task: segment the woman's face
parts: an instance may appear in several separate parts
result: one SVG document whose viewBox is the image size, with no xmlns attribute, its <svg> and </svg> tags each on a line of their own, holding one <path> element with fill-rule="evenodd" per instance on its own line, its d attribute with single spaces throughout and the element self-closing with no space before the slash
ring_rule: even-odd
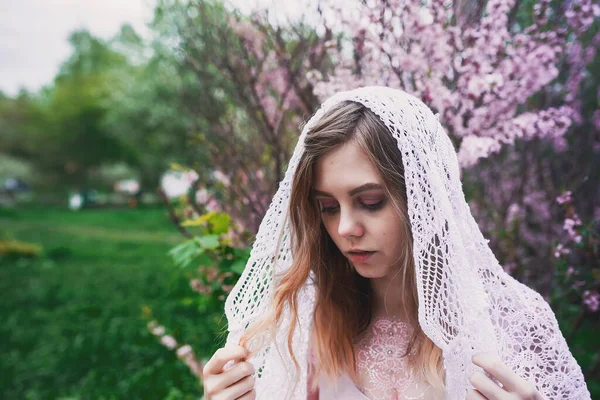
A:
<svg viewBox="0 0 600 400">
<path fill-rule="evenodd" d="M 359 274 L 364 277 L 373 279 L 393 277 L 399 268 L 404 240 L 402 221 L 385 192 L 382 181 L 375 167 L 355 142 L 350 141 L 320 158 L 315 165 L 313 195 L 321 211 L 322 221 L 328 233 L 339 249 L 349 260 Z"/>
</svg>

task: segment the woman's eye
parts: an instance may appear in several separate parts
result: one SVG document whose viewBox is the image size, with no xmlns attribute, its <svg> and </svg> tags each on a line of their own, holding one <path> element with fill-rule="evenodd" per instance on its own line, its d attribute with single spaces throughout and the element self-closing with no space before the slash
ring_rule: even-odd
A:
<svg viewBox="0 0 600 400">
<path fill-rule="evenodd" d="M 332 214 L 336 212 L 337 210 L 337 206 L 335 207 L 325 207 L 321 209 L 321 212 L 324 213 Z"/>
<path fill-rule="evenodd" d="M 375 211 L 380 209 L 384 206 L 385 200 L 368 199 L 364 200 L 359 199 L 355 204 L 359 207 L 368 211 Z M 340 206 L 338 202 L 332 201 L 319 201 L 318 204 L 321 213 L 333 214 L 337 212 Z"/>
<path fill-rule="evenodd" d="M 372 211 L 381 209 L 383 205 L 384 201 L 382 200 L 374 202 L 372 201 L 366 202 L 362 202 L 362 206 L 366 209 Z"/>
<path fill-rule="evenodd" d="M 337 211 L 338 205 L 337 203 L 331 202 L 320 202 L 319 205 L 320 211 L 323 213 L 332 213 L 336 211 Z"/>
</svg>

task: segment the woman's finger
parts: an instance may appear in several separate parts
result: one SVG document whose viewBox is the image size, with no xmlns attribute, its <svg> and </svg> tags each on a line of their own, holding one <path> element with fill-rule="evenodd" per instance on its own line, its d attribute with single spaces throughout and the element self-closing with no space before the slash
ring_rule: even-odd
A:
<svg viewBox="0 0 600 400">
<path fill-rule="evenodd" d="M 245 395 L 249 392 L 254 388 L 254 376 L 248 376 L 230 386 L 224 389 L 219 395 L 222 399 L 237 399 Z"/>
<path fill-rule="evenodd" d="M 227 386 L 231 385 L 253 374 L 255 370 L 252 364 L 248 362 L 241 362 L 236 364 L 230 369 L 226 371 L 222 374 L 224 378 L 227 383 L 226 387 Z"/>
<path fill-rule="evenodd" d="M 212 358 L 208 361 L 203 370 L 204 376 L 208 375 L 212 375 L 219 374 L 223 372 L 223 368 L 227 362 L 231 360 L 244 359 L 247 355 L 247 350 L 240 346 L 235 345 L 231 345 L 220 349 L 216 351 Z"/>
<path fill-rule="evenodd" d="M 484 369 L 497 380 L 501 383 L 504 389 L 508 392 L 516 394 L 522 399 L 542 399 L 542 397 L 536 389 L 534 385 L 522 378 L 513 371 L 497 356 L 491 353 L 477 353 L 472 358 L 473 363 Z"/>
<path fill-rule="evenodd" d="M 475 389 L 471 390 L 467 393 L 467 395 L 466 400 L 487 400 L 480 392 Z"/>
<path fill-rule="evenodd" d="M 211 376 L 209 382 L 206 383 L 211 393 L 216 393 L 225 392 L 227 388 L 236 384 L 254 373 L 254 367 L 249 362 L 241 362 L 236 364 L 230 369 L 220 374 Z M 234 399 L 237 397 L 227 397 Z"/>
<path fill-rule="evenodd" d="M 507 391 L 512 392 L 516 391 L 520 383 L 525 382 L 525 381 L 515 373 L 497 356 L 491 353 L 478 353 L 472 356 L 473 363 L 481 367 L 499 381 Z"/>
<path fill-rule="evenodd" d="M 256 393 L 254 389 L 253 389 L 242 396 L 237 399 L 238 400 L 255 400 L 256 398 Z"/>
<path fill-rule="evenodd" d="M 494 382 L 487 376 L 481 372 L 477 371 L 470 376 L 470 381 L 474 388 L 482 395 L 487 399 L 492 400 L 502 400 L 507 398 L 508 393 Z"/>
</svg>

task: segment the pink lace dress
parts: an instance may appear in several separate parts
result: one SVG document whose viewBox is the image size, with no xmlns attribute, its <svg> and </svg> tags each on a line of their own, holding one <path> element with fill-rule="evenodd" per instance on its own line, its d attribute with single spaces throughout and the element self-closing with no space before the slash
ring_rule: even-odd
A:
<svg viewBox="0 0 600 400">
<path fill-rule="evenodd" d="M 331 383 L 323 377 L 319 380 L 319 400 L 436 400 L 444 398 L 435 389 L 414 375 L 404 355 L 406 351 L 412 332 L 410 327 L 405 323 L 384 318 L 374 320 L 369 329 L 356 345 L 355 349 L 360 385 L 357 386 L 347 374 L 340 377 L 337 382 Z"/>
</svg>

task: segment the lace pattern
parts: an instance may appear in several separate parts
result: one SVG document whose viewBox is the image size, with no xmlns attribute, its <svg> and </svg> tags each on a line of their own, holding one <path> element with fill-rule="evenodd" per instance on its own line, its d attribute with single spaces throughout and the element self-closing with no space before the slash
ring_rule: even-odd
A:
<svg viewBox="0 0 600 400">
<path fill-rule="evenodd" d="M 414 374 L 409 364 L 407 350 L 414 330 L 406 323 L 388 318 L 378 318 L 372 322 L 370 329 L 362 336 L 356 346 L 356 357 L 357 367 L 362 383 L 358 388 L 366 396 L 372 400 L 407 399 L 420 399 L 428 389 L 420 387 L 418 378 Z"/>
<path fill-rule="evenodd" d="M 487 351 L 496 353 L 518 374 L 535 385 L 540 393 L 549 399 L 590 399 L 581 369 L 572 356 L 551 309 L 541 296 L 507 275 L 500 266 L 473 218 L 463 193 L 456 154 L 451 141 L 430 109 L 418 99 L 402 91 L 383 87 L 365 87 L 351 91 L 338 93 L 326 101 L 305 126 L 288 166 L 287 172 L 261 224 L 250 257 L 243 274 L 227 299 L 225 308 L 229 330 L 228 343 L 237 343 L 247 326 L 261 316 L 272 300 L 275 276 L 289 268 L 292 258 L 289 223 L 286 217 L 293 177 L 304 148 L 304 139 L 311 128 L 333 105 L 346 100 L 362 103 L 380 117 L 396 140 L 403 159 L 410 221 L 414 241 L 413 252 L 417 282 L 419 323 L 424 332 L 443 352 L 446 375 L 446 399 L 463 400 L 471 387 L 468 377 L 477 369 L 471 361 L 474 352 Z M 255 387 L 258 400 L 284 399 L 304 400 L 306 396 L 307 354 L 314 302 L 314 289 L 310 279 L 300 293 L 298 300 L 298 324 L 291 344 L 301 369 L 297 371 L 287 348 L 287 332 L 290 325 L 290 314 L 286 311 L 278 327 L 277 340 L 250 360 L 257 370 Z"/>
</svg>

